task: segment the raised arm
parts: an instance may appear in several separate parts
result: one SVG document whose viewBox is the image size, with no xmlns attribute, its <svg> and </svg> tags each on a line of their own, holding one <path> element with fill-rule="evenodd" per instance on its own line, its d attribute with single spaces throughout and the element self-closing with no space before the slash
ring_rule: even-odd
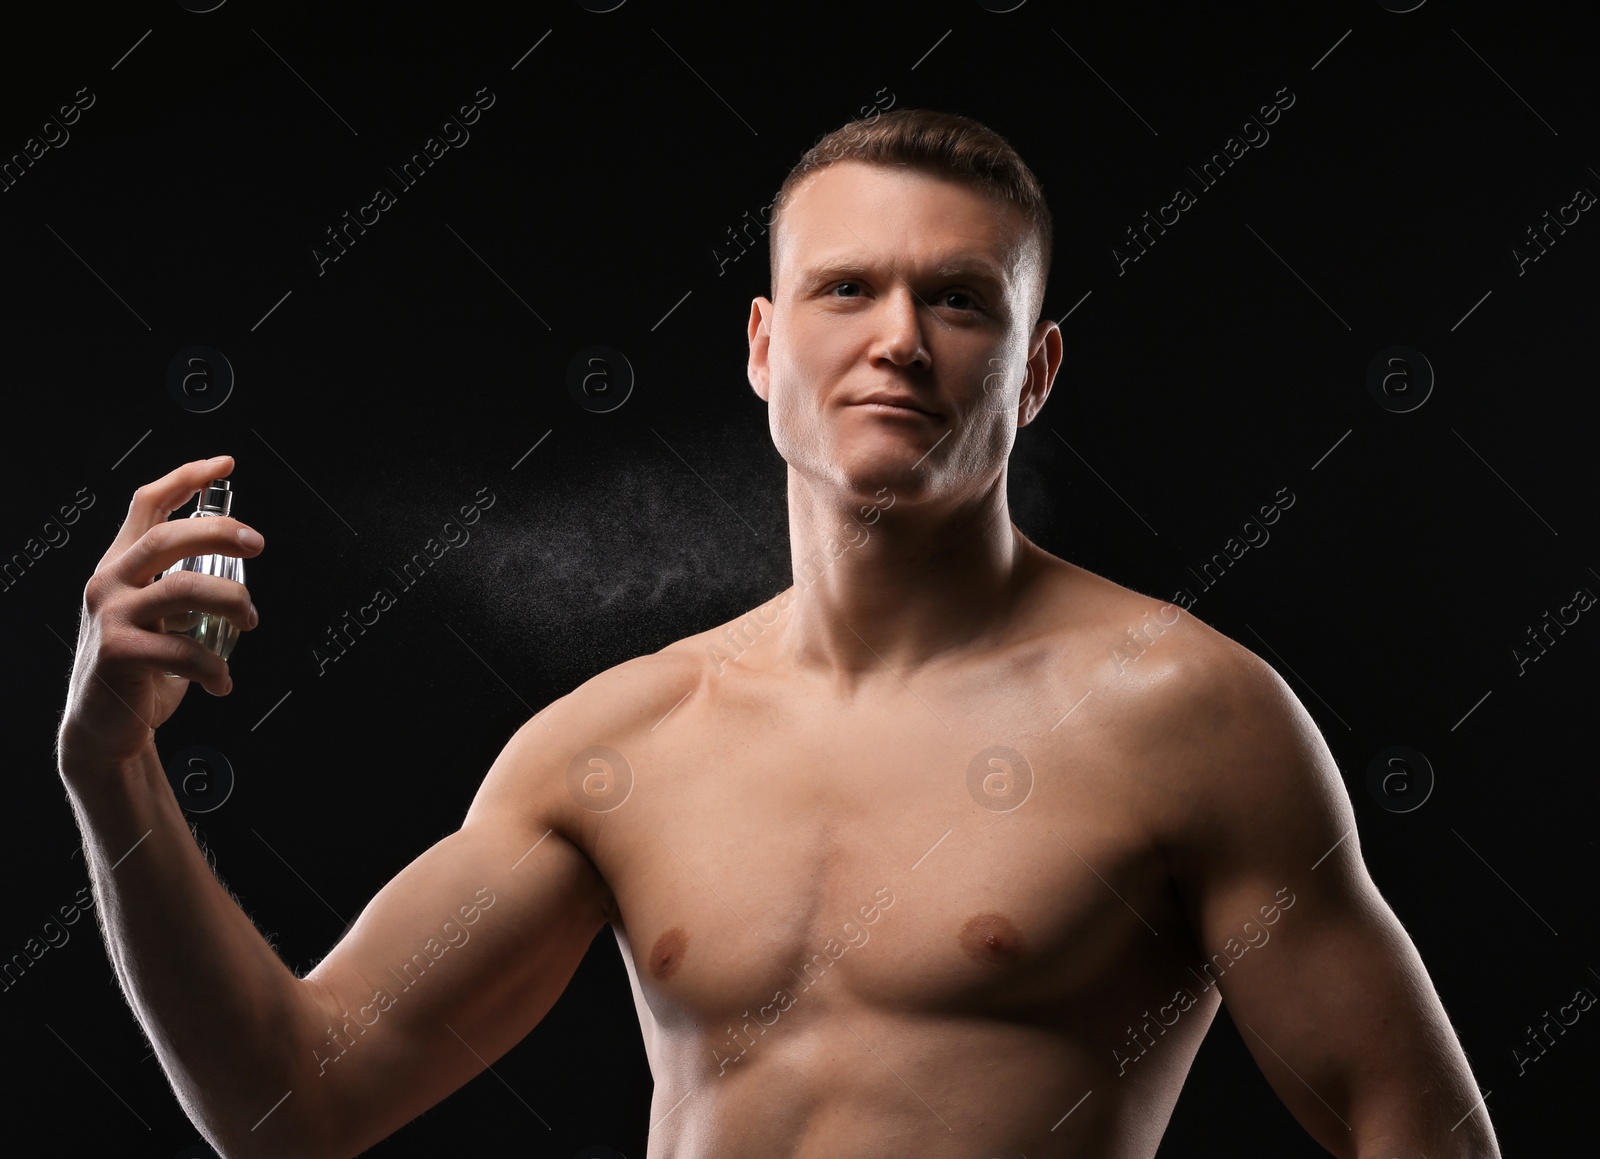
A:
<svg viewBox="0 0 1600 1159">
<path fill-rule="evenodd" d="M 304 979 L 294 977 L 212 873 L 165 778 L 154 744 L 154 730 L 172 713 L 191 679 L 220 695 L 232 688 L 225 663 L 192 640 L 163 632 L 162 617 L 193 609 L 218 612 L 246 629 L 257 619 L 243 585 L 220 577 L 183 573 L 151 581 L 183 556 L 209 551 L 252 556 L 233 519 L 165 520 L 206 482 L 232 469 L 225 461 L 189 464 L 136 492 L 126 522 L 87 586 L 76 660 L 58 740 L 59 771 L 81 829 L 108 955 L 184 1109 L 222 1156 L 340 1156 L 356 1154 L 449 1094 L 510 1048 L 544 1016 L 568 981 L 605 918 L 606 887 L 581 851 L 551 827 L 560 823 L 567 758 L 581 745 L 566 734 L 590 729 L 579 694 L 563 698 L 517 732 L 494 763 L 461 828 L 428 850 L 379 892 L 333 951 Z"/>
<path fill-rule="evenodd" d="M 295 1121 L 324 1142 L 321 1155 L 354 1156 L 446 1097 L 507 1052 L 538 1024 L 564 990 L 606 917 L 607 887 L 584 853 L 559 832 L 567 761 L 581 745 L 568 743 L 565 726 L 582 714 L 569 697 L 521 727 L 495 761 L 460 828 L 415 859 L 376 895 L 338 945 L 303 980 L 317 997 L 319 1014 L 293 1068 L 310 1095 Z"/>
<path fill-rule="evenodd" d="M 1342 1159 L 1497 1159 L 1499 1152 L 1488 1116 L 1461 1046 L 1413 943 L 1369 877 L 1361 857 L 1354 813 L 1334 759 L 1310 715 L 1275 671 L 1249 651 L 1219 636 L 1202 661 L 1186 660 L 1161 695 L 1174 776 L 1187 786 L 1169 829 L 1170 856 L 1177 885 L 1207 963 L 1201 979 L 1216 986 L 1261 1070 L 1290 1111 L 1318 1142 Z"/>
</svg>

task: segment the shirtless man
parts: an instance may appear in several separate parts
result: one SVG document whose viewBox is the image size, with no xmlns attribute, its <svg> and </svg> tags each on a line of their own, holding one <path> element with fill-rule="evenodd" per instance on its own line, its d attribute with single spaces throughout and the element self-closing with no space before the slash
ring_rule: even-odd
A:
<svg viewBox="0 0 1600 1159">
<path fill-rule="evenodd" d="M 1267 663 L 1189 615 L 1046 554 L 1008 519 L 1005 470 L 1016 430 L 1037 416 L 1062 359 L 1060 331 L 1041 315 L 1050 226 L 1031 172 L 983 126 L 910 109 L 823 138 L 773 225 L 773 297 L 752 302 L 748 373 L 786 462 L 795 585 L 748 616 L 602 672 L 519 727 L 490 769 L 462 825 L 392 879 L 315 970 L 297 979 L 207 867 L 168 785 L 152 737 L 194 680 L 219 696 L 233 688 L 226 664 L 186 638 L 161 632 L 162 617 L 201 607 L 253 629 L 258 619 L 244 586 L 188 572 L 153 580 L 180 557 L 211 550 L 253 557 L 262 547 L 233 519 L 166 519 L 233 461 L 192 462 L 137 490 L 121 531 L 87 585 L 77 657 L 58 741 L 60 771 L 82 830 L 111 962 L 185 1110 L 223 1156 L 354 1156 L 462 1086 L 531 1032 L 562 992 L 597 932 L 609 922 L 625 959 L 654 1078 L 648 1159 L 1142 1157 L 1154 1155 L 1192 1059 L 1223 997 L 1267 1080 L 1314 1139 L 1344 1159 L 1499 1156 L 1485 1106 L 1419 954 L 1366 873 L 1341 775 L 1309 714 Z M 996 159 L 1011 192 L 896 152 L 919 124 L 957 133 L 980 174 Z"/>
</svg>

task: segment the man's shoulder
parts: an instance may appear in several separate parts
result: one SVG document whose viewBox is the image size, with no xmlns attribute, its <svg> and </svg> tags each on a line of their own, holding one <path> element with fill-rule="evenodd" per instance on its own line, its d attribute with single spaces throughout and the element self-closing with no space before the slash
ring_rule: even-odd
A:
<svg viewBox="0 0 1600 1159">
<path fill-rule="evenodd" d="M 1309 711 L 1274 667 L 1255 652 L 1184 609 L 1108 583 L 1103 595 L 1097 633 L 1115 655 L 1105 660 L 1094 683 L 1095 691 L 1116 701 L 1119 744 L 1146 787 L 1176 807 L 1169 820 L 1175 828 L 1207 827 L 1217 814 L 1257 813 L 1262 823 L 1279 811 L 1285 798 L 1335 795 L 1342 787 L 1338 770 Z"/>
<path fill-rule="evenodd" d="M 529 812 L 575 841 L 581 841 L 575 805 L 583 805 L 594 814 L 605 813 L 604 800 L 615 795 L 624 800 L 631 787 L 631 762 L 651 729 L 698 685 L 697 661 L 682 649 L 672 645 L 657 652 L 641 655 L 604 669 L 523 722 L 509 740 L 487 775 L 472 812 Z"/>
<path fill-rule="evenodd" d="M 1059 648 L 1076 650 L 1092 663 L 1097 655 L 1108 670 L 1083 673 L 1091 685 L 1116 684 L 1130 691 L 1141 700 L 1149 700 L 1152 693 L 1194 690 L 1203 676 L 1228 684 L 1228 671 L 1255 658 L 1252 652 L 1179 605 L 1141 593 L 1080 566 L 1052 556 L 1045 617 L 1053 643 Z"/>
<path fill-rule="evenodd" d="M 739 658 L 768 627 L 774 626 L 791 599 L 787 591 L 731 619 L 673 641 L 654 652 L 642 654 L 602 670 L 540 713 L 538 719 L 549 713 L 561 717 L 564 727 L 582 732 L 596 732 L 603 726 L 610 734 L 621 735 L 655 726 L 665 715 Z"/>
<path fill-rule="evenodd" d="M 705 670 L 704 656 L 692 644 L 692 635 L 651 653 L 642 654 L 602 670 L 547 707 L 535 719 L 547 718 L 551 725 L 573 734 L 620 739 L 652 726 L 699 685 Z"/>
<path fill-rule="evenodd" d="M 1118 703 L 1141 743 L 1166 749 L 1201 746 L 1218 738 L 1218 730 L 1279 707 L 1287 690 L 1273 668 L 1254 652 L 1179 605 L 1148 596 L 1072 564 L 1066 564 L 1058 589 L 1064 610 L 1058 643 L 1083 658 L 1085 686 Z"/>
</svg>

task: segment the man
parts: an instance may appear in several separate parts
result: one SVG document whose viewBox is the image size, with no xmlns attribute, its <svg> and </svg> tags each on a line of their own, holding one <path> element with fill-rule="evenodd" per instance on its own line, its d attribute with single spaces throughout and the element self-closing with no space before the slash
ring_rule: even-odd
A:
<svg viewBox="0 0 1600 1159">
<path fill-rule="evenodd" d="M 772 296 L 752 302 L 748 373 L 786 463 L 795 585 L 750 615 L 603 672 L 524 723 L 492 765 L 463 823 L 382 889 L 337 946 L 303 979 L 286 968 L 211 874 L 167 785 L 152 739 L 193 679 L 219 695 L 232 689 L 225 662 L 183 637 L 161 633 L 161 617 L 200 607 L 252 629 L 258 618 L 242 585 L 189 572 L 151 581 L 183 555 L 261 550 L 234 519 L 165 520 L 232 460 L 190 463 L 136 492 L 125 524 L 87 587 L 78 655 L 59 740 L 60 770 L 82 828 L 113 965 L 185 1109 L 223 1155 L 349 1156 L 373 1144 L 477 1075 L 539 1023 L 606 922 L 622 948 L 654 1077 L 651 1156 L 1152 1156 L 1188 1068 L 1223 997 L 1271 1085 L 1311 1135 L 1338 1157 L 1498 1156 L 1486 1109 L 1418 953 L 1366 874 L 1340 774 L 1308 713 L 1269 665 L 1192 617 L 1051 556 L 1025 539 L 1006 513 L 1006 463 L 1017 429 L 1039 414 L 1062 358 L 1059 329 L 1041 315 L 1051 223 L 1035 178 L 1003 140 L 972 120 L 907 109 L 823 137 L 785 182 L 772 227 Z"/>
</svg>

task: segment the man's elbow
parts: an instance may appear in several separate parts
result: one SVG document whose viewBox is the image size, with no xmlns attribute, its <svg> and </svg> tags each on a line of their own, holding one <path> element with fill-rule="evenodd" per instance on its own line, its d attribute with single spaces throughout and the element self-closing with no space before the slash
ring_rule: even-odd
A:
<svg viewBox="0 0 1600 1159">
<path fill-rule="evenodd" d="M 218 1089 L 214 1078 L 200 1080 L 199 1089 L 180 1099 L 189 1116 L 221 1159 L 341 1159 L 358 1154 L 361 1148 L 351 1145 L 345 1117 L 333 1101 L 339 1096 L 338 1084 L 320 1080 L 311 1027 L 318 1020 L 299 1008 L 295 1017 L 285 1013 L 278 1029 L 279 1047 L 270 1059 L 260 1059 L 249 1079 L 250 1091 Z M 303 993 L 321 1009 L 333 1000 L 325 986 L 302 978 Z"/>
<path fill-rule="evenodd" d="M 344 1159 L 357 1153 L 329 1131 L 330 1122 L 323 1116 L 286 1113 L 288 1107 L 300 1093 L 292 1088 L 277 1106 L 263 1108 L 264 1114 L 254 1122 L 236 1121 L 224 1122 L 214 1115 L 204 1116 L 191 1112 L 190 1117 L 221 1159 Z"/>
</svg>

